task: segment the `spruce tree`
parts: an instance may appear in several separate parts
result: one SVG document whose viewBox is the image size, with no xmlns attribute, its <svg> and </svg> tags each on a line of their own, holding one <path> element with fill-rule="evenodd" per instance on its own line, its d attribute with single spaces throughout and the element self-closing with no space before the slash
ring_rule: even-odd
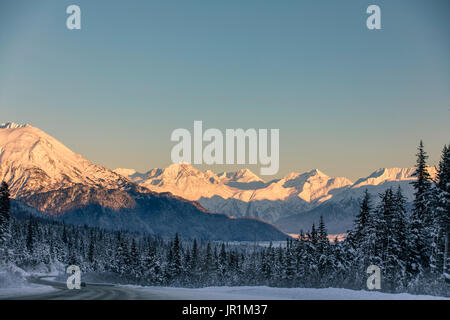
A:
<svg viewBox="0 0 450 320">
<path fill-rule="evenodd" d="M 327 232 L 323 218 L 323 216 L 320 216 L 319 226 L 318 235 L 319 249 L 323 252 L 325 251 L 325 247 L 329 244 L 328 236 Z"/>
<path fill-rule="evenodd" d="M 95 259 L 94 261 L 95 249 L 95 245 L 94 240 L 91 236 L 91 238 L 88 251 L 88 260 L 93 266 Z"/>
<path fill-rule="evenodd" d="M 283 261 L 283 273 L 282 277 L 283 281 L 285 287 L 291 287 L 293 286 L 296 273 L 296 265 L 294 255 L 294 253 L 291 246 L 287 244 L 286 249 Z"/>
<path fill-rule="evenodd" d="M 181 247 L 179 237 L 177 232 L 175 236 L 173 244 L 173 250 L 172 248 L 173 254 L 173 263 L 172 267 L 173 275 L 174 277 L 178 277 L 181 273 L 182 269 L 181 252 Z"/>
<path fill-rule="evenodd" d="M 308 237 L 309 237 L 309 238 L 311 242 L 314 246 L 317 244 L 318 240 L 318 235 L 314 222 L 312 225 L 311 231 Z"/>
<path fill-rule="evenodd" d="M 381 196 L 381 201 L 378 209 L 380 218 L 378 227 L 379 231 L 378 241 L 380 246 L 379 251 L 380 249 L 381 267 L 383 271 L 383 284 L 388 291 L 395 292 L 401 290 L 403 283 L 404 266 L 405 262 L 402 259 L 403 251 L 402 245 L 406 247 L 406 236 L 404 226 L 404 198 L 399 188 L 396 195 L 390 187 Z"/>
<path fill-rule="evenodd" d="M 198 266 L 199 262 L 199 254 L 197 241 L 198 240 L 194 239 L 192 248 L 191 263 L 191 270 L 196 270 Z"/>
<path fill-rule="evenodd" d="M 430 194 L 431 182 L 431 178 L 428 172 L 426 163 L 428 156 L 424 149 L 423 141 L 421 140 L 419 144 L 416 164 L 415 171 L 413 175 L 417 179 L 411 183 L 415 190 L 414 197 L 414 207 L 413 212 L 415 217 L 421 221 L 425 223 L 429 220 L 429 202 L 428 198 Z"/>
<path fill-rule="evenodd" d="M 227 264 L 228 266 L 227 259 L 227 255 L 224 242 L 223 244 L 222 242 L 219 255 L 218 272 L 218 276 L 221 283 L 224 284 L 225 279 L 227 270 Z"/>
<path fill-rule="evenodd" d="M 366 283 L 367 275 L 366 270 L 371 265 L 381 266 L 380 249 L 381 236 L 380 227 L 382 224 L 382 218 L 379 210 L 370 210 L 367 218 L 366 225 L 364 229 L 365 233 L 364 233 L 357 251 L 354 256 L 356 260 L 357 267 L 356 268 L 357 272 L 356 283 L 357 287 L 364 289 L 366 288 Z"/>
<path fill-rule="evenodd" d="M 33 254 L 33 251 L 35 239 L 35 234 L 33 224 L 33 220 L 31 216 L 30 215 L 28 225 L 28 229 L 26 241 L 26 247 L 30 255 Z"/>
<path fill-rule="evenodd" d="M 444 146 L 439 164 L 436 185 L 436 199 L 433 226 L 433 235 L 431 263 L 431 269 L 433 274 L 444 280 L 450 281 L 450 277 L 448 269 L 450 260 L 449 251 L 450 225 L 450 146 Z"/>
<path fill-rule="evenodd" d="M 325 285 L 327 284 L 332 273 L 332 260 L 333 256 L 330 251 L 331 248 L 330 245 L 326 228 L 322 215 L 319 222 L 318 237 L 318 270 L 321 280 L 319 285 Z"/>
<path fill-rule="evenodd" d="M 356 216 L 354 224 L 354 229 L 352 233 L 354 243 L 358 249 L 360 247 L 364 237 L 366 233 L 367 225 L 370 217 L 370 213 L 372 209 L 371 206 L 371 197 L 367 189 L 366 189 L 363 197 L 360 204 L 360 208 L 359 212 Z"/>
<path fill-rule="evenodd" d="M 7 183 L 3 181 L 0 186 L 0 264 L 4 260 L 8 259 L 9 252 L 8 243 L 11 237 L 10 222 L 10 196 L 8 187 Z"/>
<path fill-rule="evenodd" d="M 417 179 L 411 183 L 415 189 L 414 198 L 413 209 L 411 217 L 409 234 L 410 233 L 408 248 L 408 261 L 407 266 L 408 274 L 412 277 L 409 279 L 411 290 L 418 286 L 419 281 L 427 270 L 429 266 L 429 238 L 431 233 L 430 226 L 431 217 L 429 199 L 431 192 L 431 178 L 426 167 L 427 154 L 424 150 L 423 142 L 420 141 L 417 154 L 416 169 L 414 175 Z"/>
<path fill-rule="evenodd" d="M 130 276 L 132 276 L 134 281 L 138 281 L 142 276 L 140 268 L 141 266 L 141 256 L 140 256 L 136 241 L 137 240 L 133 239 L 131 245 L 129 253 L 129 259 L 128 264 L 129 272 Z"/>
<path fill-rule="evenodd" d="M 213 279 L 213 275 L 212 274 L 215 269 L 215 265 L 214 258 L 212 251 L 211 244 L 209 241 L 207 244 L 206 251 L 204 254 L 202 269 L 202 277 L 201 281 L 203 285 L 207 285 L 211 283 Z"/>
<path fill-rule="evenodd" d="M 395 215 L 392 222 L 393 223 L 394 237 L 396 240 L 396 251 L 399 267 L 399 273 L 397 276 L 401 278 L 397 280 L 399 286 L 406 287 L 406 271 L 407 273 L 406 267 L 408 259 L 407 255 L 408 253 L 408 240 L 409 236 L 408 229 L 408 219 L 406 205 L 407 202 L 405 198 L 402 193 L 401 187 L 399 186 L 396 193 L 394 197 L 395 211 Z"/>
</svg>

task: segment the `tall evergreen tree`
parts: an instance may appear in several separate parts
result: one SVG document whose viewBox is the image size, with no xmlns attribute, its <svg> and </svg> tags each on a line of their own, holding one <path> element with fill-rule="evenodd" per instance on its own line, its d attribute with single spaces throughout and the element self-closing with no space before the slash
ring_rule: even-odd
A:
<svg viewBox="0 0 450 320">
<path fill-rule="evenodd" d="M 207 244 L 206 251 L 204 255 L 203 263 L 202 268 L 202 283 L 206 285 L 211 283 L 213 279 L 212 274 L 215 269 L 215 265 L 214 258 L 212 251 L 211 244 L 209 241 Z"/>
<path fill-rule="evenodd" d="M 181 249 L 179 237 L 178 233 L 176 233 L 175 236 L 173 244 L 173 268 L 174 274 L 175 276 L 179 276 L 181 272 L 182 268 L 181 253 Z"/>
<path fill-rule="evenodd" d="M 309 233 L 308 237 L 313 245 L 316 245 L 318 241 L 318 234 L 314 223 L 313 222 L 310 234 Z"/>
<path fill-rule="evenodd" d="M 393 190 L 389 187 L 381 196 L 381 201 L 378 210 L 379 219 L 378 234 L 379 252 L 381 260 L 381 267 L 383 271 L 383 285 L 391 292 L 395 292 L 402 288 L 403 273 L 404 262 L 401 258 L 401 241 L 406 241 L 404 231 L 402 231 L 404 225 L 403 206 L 404 199 L 400 188 L 394 196 Z"/>
<path fill-rule="evenodd" d="M 450 282 L 450 277 L 448 269 L 450 262 L 449 250 L 450 226 L 450 144 L 444 146 L 439 164 L 436 185 L 436 199 L 433 226 L 433 233 L 432 252 L 430 264 L 433 274 L 437 275 L 442 278 Z"/>
<path fill-rule="evenodd" d="M 138 279 L 142 276 L 140 268 L 141 264 L 141 256 L 140 256 L 136 241 L 137 240 L 133 239 L 131 245 L 129 253 L 129 259 L 130 273 L 137 279 Z"/>
<path fill-rule="evenodd" d="M 320 216 L 319 224 L 318 237 L 319 246 L 320 250 L 324 251 L 325 246 L 329 244 L 328 236 L 325 224 L 323 218 L 323 216 Z"/>
<path fill-rule="evenodd" d="M 408 259 L 407 255 L 408 253 L 408 240 L 409 236 L 408 229 L 408 219 L 406 205 L 407 202 L 405 198 L 402 193 L 401 187 L 399 186 L 396 193 L 394 197 L 395 214 L 392 221 L 394 233 L 394 237 L 396 241 L 396 248 L 395 248 L 399 266 L 398 277 L 402 278 L 397 280 L 399 286 L 406 287 L 406 281 L 407 277 L 406 272 L 406 266 Z"/>
<path fill-rule="evenodd" d="M 420 141 L 417 154 L 416 169 L 414 175 L 417 179 L 411 183 L 415 190 L 413 208 L 410 224 L 409 252 L 408 253 L 409 260 L 407 264 L 408 274 L 411 275 L 410 283 L 411 287 L 416 286 L 419 280 L 424 274 L 429 266 L 429 240 L 431 232 L 430 227 L 430 223 L 431 219 L 429 199 L 431 192 L 431 178 L 427 170 L 426 163 L 428 156 L 424 149 L 423 142 Z"/>
<path fill-rule="evenodd" d="M 95 262 L 94 257 L 95 259 L 95 243 L 93 237 L 91 237 L 88 252 L 88 258 L 89 262 L 93 263 Z"/>
<path fill-rule="evenodd" d="M 11 236 L 10 223 L 10 198 L 9 189 L 7 183 L 3 181 L 0 185 L 0 264 L 3 260 L 7 260 L 9 255 L 8 241 L 9 241 Z"/>
<path fill-rule="evenodd" d="M 329 283 L 330 277 L 333 273 L 333 259 L 334 257 L 331 251 L 331 248 L 325 224 L 322 215 L 319 222 L 318 237 L 317 251 L 318 257 L 317 259 L 318 263 L 318 271 L 320 275 L 321 280 L 319 286 L 325 286 Z"/>
<path fill-rule="evenodd" d="M 227 270 L 228 263 L 227 258 L 227 254 L 224 243 L 222 243 L 219 255 L 218 270 L 218 275 L 221 282 L 224 283 Z"/>
<path fill-rule="evenodd" d="M 35 240 L 35 233 L 34 229 L 33 220 L 31 216 L 30 216 L 28 224 L 28 231 L 26 241 L 26 247 L 30 255 L 33 253 L 34 244 Z"/>
<path fill-rule="evenodd" d="M 360 208 L 359 212 L 356 216 L 354 224 L 354 229 L 352 233 L 354 243 L 358 248 L 360 247 L 364 237 L 367 233 L 366 231 L 372 208 L 371 207 L 371 197 L 367 189 L 366 189 L 363 197 L 360 204 Z"/>
<path fill-rule="evenodd" d="M 357 269 L 359 285 L 366 289 L 366 282 L 367 276 L 366 269 L 371 265 L 375 265 L 380 266 L 382 261 L 381 260 L 380 247 L 381 239 L 380 226 L 383 226 L 382 216 L 380 216 L 380 210 L 371 210 L 367 219 L 365 229 L 364 227 L 365 233 L 363 237 L 357 253 L 355 257 L 359 263 L 359 267 L 355 269 Z"/>
<path fill-rule="evenodd" d="M 413 213 L 416 219 L 420 220 L 424 223 L 429 223 L 431 219 L 429 209 L 429 200 L 431 185 L 431 177 L 428 171 L 426 162 L 428 158 L 428 156 L 424 149 L 423 141 L 421 140 L 419 144 L 418 151 L 416 155 L 417 157 L 415 171 L 413 175 L 417 179 L 411 183 L 415 189 L 414 198 L 414 204 Z"/>
</svg>

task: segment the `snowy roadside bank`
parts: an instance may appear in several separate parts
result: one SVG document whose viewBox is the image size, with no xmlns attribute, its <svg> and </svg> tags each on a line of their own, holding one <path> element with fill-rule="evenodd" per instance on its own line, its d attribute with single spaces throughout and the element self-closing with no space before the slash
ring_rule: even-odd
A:
<svg viewBox="0 0 450 320">
<path fill-rule="evenodd" d="M 321 289 L 311 288 L 276 288 L 263 286 L 253 287 L 244 286 L 242 287 L 210 287 L 193 289 L 189 288 L 159 287 L 144 287 L 125 285 L 121 287 L 137 290 L 142 296 L 147 292 L 153 294 L 170 297 L 173 299 L 200 300 L 449 300 L 448 298 L 425 295 L 414 295 L 406 293 L 393 294 L 378 292 L 372 292 L 361 290 L 360 291 L 340 288 L 325 288 Z"/>
<path fill-rule="evenodd" d="M 19 298 L 23 296 L 28 296 L 41 294 L 54 292 L 58 290 L 50 286 L 37 285 L 33 284 L 25 283 L 20 286 L 14 287 L 4 288 L 0 288 L 0 300 L 2 299 Z"/>
<path fill-rule="evenodd" d="M 253 300 L 257 301 L 264 300 L 450 300 L 442 297 L 423 295 L 414 295 L 405 293 L 399 294 L 393 294 L 377 292 L 361 291 L 337 288 L 326 288 L 322 289 L 308 288 L 275 288 L 263 286 L 253 287 L 249 286 L 237 287 L 217 287 L 195 288 L 157 287 L 153 286 L 145 287 L 130 285 L 105 285 L 88 283 L 86 288 L 73 291 L 61 289 L 61 282 L 52 276 L 41 277 L 44 281 L 40 283 L 20 283 L 6 288 L 0 287 L 0 299 L 19 299 L 23 297 L 42 300 L 51 299 L 75 299 L 94 300 L 101 299 L 106 300 L 110 299 L 165 300 Z M 53 282 L 57 286 L 52 286 Z"/>
<path fill-rule="evenodd" d="M 52 292 L 58 290 L 50 286 L 40 285 L 30 283 L 28 280 L 30 276 L 38 276 L 44 274 L 38 273 L 31 273 L 24 271 L 24 270 L 13 265 L 9 265 L 7 266 L 3 266 L 0 270 L 0 299 L 2 299 L 18 297 Z M 51 276 L 54 274 L 45 274 Z"/>
</svg>

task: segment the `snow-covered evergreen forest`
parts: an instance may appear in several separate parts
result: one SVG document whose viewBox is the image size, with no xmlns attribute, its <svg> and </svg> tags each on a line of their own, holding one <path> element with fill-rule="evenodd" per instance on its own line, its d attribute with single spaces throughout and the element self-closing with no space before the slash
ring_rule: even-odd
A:
<svg viewBox="0 0 450 320">
<path fill-rule="evenodd" d="M 443 148 L 436 181 L 431 180 L 426 168 L 427 155 L 421 142 L 418 149 L 416 166 L 415 199 L 410 212 L 400 189 L 387 189 L 376 202 L 367 191 L 361 200 L 360 211 L 355 219 L 354 226 L 344 241 L 329 242 L 324 220 L 307 232 L 301 232 L 298 239 L 286 239 L 286 245 L 280 246 L 239 245 L 191 239 L 180 239 L 177 234 L 170 240 L 138 233 L 110 231 L 97 228 L 69 225 L 37 217 L 24 217 L 10 209 L 8 186 L 3 182 L 0 188 L 0 266 L 14 265 L 29 271 L 37 266 L 67 265 L 76 264 L 87 274 L 107 275 L 120 283 L 147 285 L 195 287 L 214 286 L 259 286 L 290 287 L 367 289 L 367 266 L 376 264 L 381 270 L 381 291 L 395 293 L 404 292 L 450 296 L 449 256 L 450 212 L 450 145 Z"/>
</svg>

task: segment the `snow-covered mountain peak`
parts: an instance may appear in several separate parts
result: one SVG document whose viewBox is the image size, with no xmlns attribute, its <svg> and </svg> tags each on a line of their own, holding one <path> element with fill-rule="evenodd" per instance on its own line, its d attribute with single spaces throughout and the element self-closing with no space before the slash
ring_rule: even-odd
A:
<svg viewBox="0 0 450 320">
<path fill-rule="evenodd" d="M 195 169 L 191 164 L 183 162 L 179 163 L 173 163 L 168 166 L 164 170 L 166 174 L 173 174 L 171 173 L 178 175 L 179 173 L 188 174 L 197 174 L 202 171 Z"/>
<path fill-rule="evenodd" d="M 308 202 L 315 201 L 322 201 L 331 198 L 330 191 L 349 186 L 353 183 L 346 178 L 341 177 L 335 178 L 330 178 L 329 176 L 317 169 L 314 169 L 303 173 L 292 172 L 287 175 L 277 183 L 280 184 L 285 188 L 292 188 L 298 191 L 297 196 L 302 199 Z"/>
<path fill-rule="evenodd" d="M 386 182 L 403 181 L 411 181 L 415 179 L 414 174 L 416 168 L 381 168 L 371 173 L 368 177 L 359 179 L 351 188 L 358 188 L 364 186 L 374 186 L 379 185 Z M 431 177 L 436 177 L 436 171 L 435 167 L 426 167 Z"/>
<path fill-rule="evenodd" d="M 163 182 L 167 184 L 171 184 L 177 181 L 184 181 L 188 179 L 192 180 L 204 180 L 202 179 L 210 180 L 212 172 L 203 172 L 194 167 L 190 164 L 186 163 L 178 163 L 176 164 L 171 164 L 167 167 L 158 171 L 153 171 L 156 169 L 151 170 L 157 175 L 151 174 L 148 175 L 149 178 L 154 178 L 158 177 Z"/>
<path fill-rule="evenodd" d="M 156 192 L 169 192 L 177 196 L 190 200 L 197 200 L 203 197 L 209 198 L 217 195 L 224 198 L 228 198 L 237 191 L 223 184 L 215 173 L 209 170 L 204 172 L 199 170 L 190 164 L 186 163 L 178 163 L 176 164 L 171 164 L 167 167 L 162 169 L 158 168 L 153 169 L 144 174 L 134 173 L 128 170 L 116 169 L 115 172 L 119 173 L 136 183 L 149 189 Z"/>
<path fill-rule="evenodd" d="M 245 168 L 240 170 L 239 170 L 235 176 L 236 182 L 263 182 L 265 181 L 250 170 Z"/>
<path fill-rule="evenodd" d="M 326 174 L 322 172 L 318 169 L 313 169 L 306 173 L 309 174 L 311 176 L 318 176 L 325 177 L 329 178 Z"/>
<path fill-rule="evenodd" d="M 205 173 L 206 175 L 211 176 L 217 176 L 214 172 L 210 170 L 206 170 Z"/>
<path fill-rule="evenodd" d="M 217 175 L 219 179 L 225 183 L 235 182 L 236 183 L 243 183 L 260 182 L 264 183 L 265 181 L 250 170 L 246 168 L 243 168 L 238 171 L 234 172 L 224 172 Z"/>
<path fill-rule="evenodd" d="M 30 125 L 28 124 L 19 124 L 12 122 L 5 122 L 0 124 L 0 129 L 14 129 L 26 127 L 30 127 Z"/>
<path fill-rule="evenodd" d="M 110 186 L 116 188 L 125 182 L 122 177 L 103 167 L 91 163 L 79 155 L 73 152 L 59 141 L 37 128 L 29 125 L 21 125 L 7 124 L 0 132 L 0 180 L 6 181 L 10 186 L 12 196 L 20 196 L 32 192 L 53 190 L 77 184 Z"/>
<path fill-rule="evenodd" d="M 136 174 L 137 172 L 137 171 L 133 169 L 121 168 L 117 168 L 113 170 L 116 173 L 126 177 L 128 176 L 132 176 Z"/>
<path fill-rule="evenodd" d="M 313 178 L 320 178 L 329 179 L 329 177 L 318 169 L 312 169 L 312 170 L 304 172 L 291 172 L 286 175 L 282 180 L 287 181 L 297 180 L 297 181 L 302 183 L 307 180 Z"/>
</svg>

